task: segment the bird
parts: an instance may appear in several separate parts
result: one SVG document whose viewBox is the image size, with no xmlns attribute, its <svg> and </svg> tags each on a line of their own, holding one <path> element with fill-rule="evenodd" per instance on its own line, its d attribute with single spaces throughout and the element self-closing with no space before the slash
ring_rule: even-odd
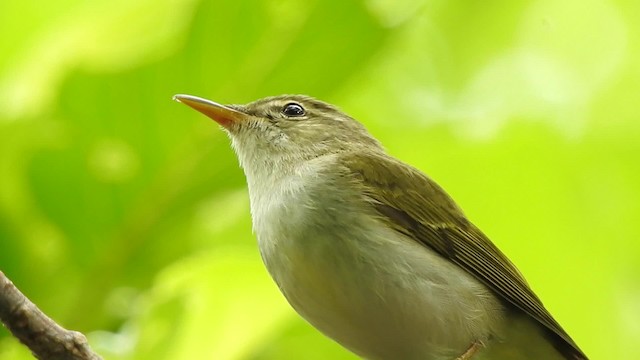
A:
<svg viewBox="0 0 640 360">
<path fill-rule="evenodd" d="M 179 94 L 174 99 L 215 120 L 228 135 L 247 181 L 253 229 L 264 264 L 285 298 L 297 313 L 319 331 L 360 357 L 371 360 L 588 359 L 584 353 L 548 311 L 517 268 L 466 216 L 458 205 L 436 182 L 419 170 L 389 155 L 381 143 L 368 132 L 364 125 L 333 105 L 305 95 L 283 95 L 264 98 L 244 105 L 223 105 L 200 97 Z"/>
</svg>

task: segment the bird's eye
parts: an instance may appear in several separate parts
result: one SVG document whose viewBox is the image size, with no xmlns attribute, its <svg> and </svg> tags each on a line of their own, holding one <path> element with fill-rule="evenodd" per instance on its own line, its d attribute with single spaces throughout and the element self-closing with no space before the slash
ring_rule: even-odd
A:
<svg viewBox="0 0 640 360">
<path fill-rule="evenodd" d="M 283 107 L 282 112 L 285 115 L 289 117 L 297 117 L 304 116 L 305 112 L 304 108 L 300 105 L 296 103 L 288 103 Z"/>
</svg>

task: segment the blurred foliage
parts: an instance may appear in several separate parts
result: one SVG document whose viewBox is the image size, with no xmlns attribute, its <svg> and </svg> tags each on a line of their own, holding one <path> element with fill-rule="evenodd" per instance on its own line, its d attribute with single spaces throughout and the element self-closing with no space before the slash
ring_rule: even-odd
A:
<svg viewBox="0 0 640 360">
<path fill-rule="evenodd" d="M 638 102 L 640 94 L 640 2 L 619 0 L 557 1 L 430 1 L 426 0 L 312 1 L 88 1 L 62 0 L 47 2 L 0 1 L 0 199 L 0 268 L 32 299 L 64 326 L 87 332 L 94 347 L 108 359 L 355 359 L 350 354 L 312 329 L 292 312 L 263 268 L 252 236 L 244 179 L 226 138 L 209 120 L 170 100 L 174 93 L 188 93 L 226 102 L 240 103 L 279 93 L 305 93 L 335 103 L 360 120 L 397 156 L 431 174 L 455 197 L 468 214 L 517 264 L 554 315 L 592 359 L 640 358 L 640 241 L 640 127 Z M 0 359 L 28 359 L 30 354 L 2 329 L 0 333 Z"/>
</svg>

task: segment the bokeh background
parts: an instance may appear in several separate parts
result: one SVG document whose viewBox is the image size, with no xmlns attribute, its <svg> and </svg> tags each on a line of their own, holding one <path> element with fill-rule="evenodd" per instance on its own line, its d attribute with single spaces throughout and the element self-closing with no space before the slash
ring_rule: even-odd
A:
<svg viewBox="0 0 640 360">
<path fill-rule="evenodd" d="M 302 1 L 57 0 L 59 1 L 0 1 L 0 267 L 34 302 L 63 325 L 87 333 L 94 348 L 108 359 L 356 359 L 314 330 L 292 312 L 263 268 L 252 233 L 244 178 L 225 136 L 210 120 L 170 99 L 174 93 L 190 93 L 225 103 L 243 103 L 271 94 L 304 93 L 334 103 L 367 125 L 392 153 L 430 174 L 460 203 L 470 217 L 516 263 L 556 318 L 593 359 L 640 358 L 640 45 L 640 2 L 631 0 L 438 1 L 434 0 Z M 30 353 L 0 328 L 0 359 L 30 359 Z"/>
</svg>

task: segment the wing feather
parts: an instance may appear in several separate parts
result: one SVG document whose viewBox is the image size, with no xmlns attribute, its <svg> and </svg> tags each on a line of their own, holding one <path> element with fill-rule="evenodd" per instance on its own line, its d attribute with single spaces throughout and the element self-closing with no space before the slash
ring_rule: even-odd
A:
<svg viewBox="0 0 640 360">
<path fill-rule="evenodd" d="M 384 154 L 363 153 L 357 154 L 351 153 L 341 159 L 348 172 L 353 175 L 370 202 L 385 221 L 397 231 L 412 238 L 447 258 L 474 276 L 501 298 L 507 301 L 541 324 L 547 331 L 556 348 L 569 359 L 587 359 L 572 339 L 554 319 L 531 289 L 522 275 L 508 259 L 481 231 L 468 221 L 460 209 L 443 189 L 421 172 Z"/>
</svg>

